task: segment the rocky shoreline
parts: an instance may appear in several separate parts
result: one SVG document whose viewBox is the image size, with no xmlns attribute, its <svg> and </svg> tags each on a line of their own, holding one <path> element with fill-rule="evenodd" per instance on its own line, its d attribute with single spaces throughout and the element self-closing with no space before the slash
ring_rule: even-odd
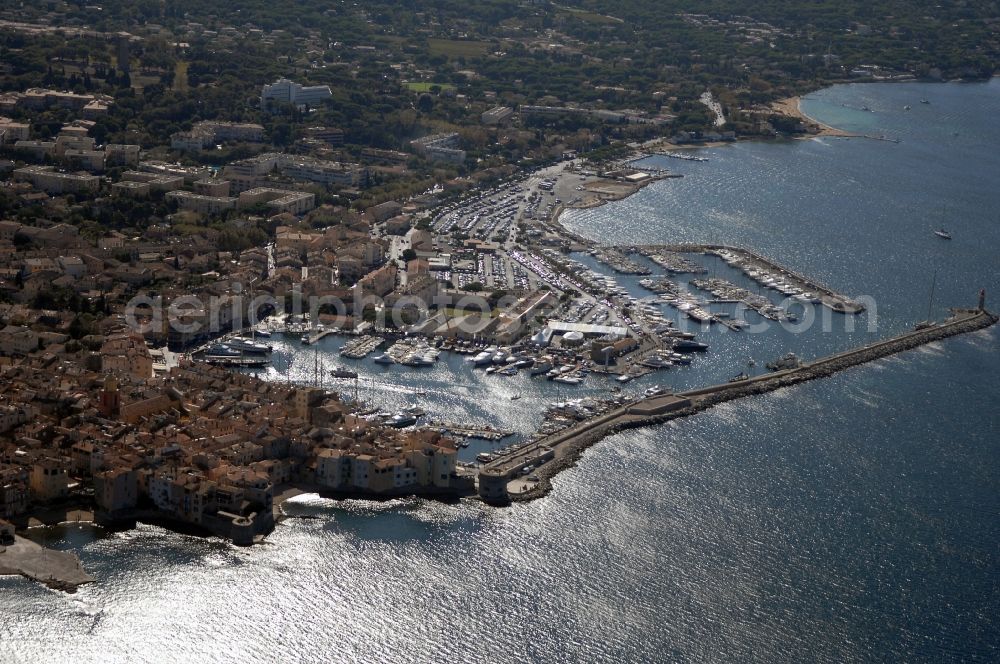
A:
<svg viewBox="0 0 1000 664">
<path fill-rule="evenodd" d="M 4 546 L 0 546 L 0 575 L 19 575 L 44 584 L 50 588 L 71 593 L 82 585 L 92 582 L 96 579 L 84 570 L 78 557 L 74 553 L 48 549 L 24 537 L 16 536 L 14 544 Z"/>
</svg>

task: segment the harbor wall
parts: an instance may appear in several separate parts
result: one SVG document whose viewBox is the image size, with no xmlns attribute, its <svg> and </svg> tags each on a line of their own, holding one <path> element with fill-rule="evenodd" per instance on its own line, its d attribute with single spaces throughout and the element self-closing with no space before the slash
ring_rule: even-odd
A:
<svg viewBox="0 0 1000 664">
<path fill-rule="evenodd" d="M 905 333 L 895 337 L 809 362 L 796 369 L 785 370 L 734 383 L 728 383 L 680 393 L 676 396 L 691 400 L 689 406 L 650 416 L 637 415 L 627 407 L 595 419 L 591 426 L 581 427 L 573 432 L 562 432 L 562 441 L 552 440 L 548 444 L 557 449 L 556 458 L 534 471 L 539 480 L 535 487 L 521 493 L 508 496 L 493 496 L 492 503 L 521 502 L 540 498 L 552 490 L 551 479 L 560 472 L 573 466 L 587 448 L 609 435 L 633 428 L 650 426 L 695 414 L 722 403 L 779 389 L 834 374 L 838 372 L 957 335 L 969 333 L 992 326 L 998 321 L 997 316 L 983 309 L 957 311 L 953 320 L 928 328 Z M 546 438 L 538 442 L 545 445 Z"/>
</svg>

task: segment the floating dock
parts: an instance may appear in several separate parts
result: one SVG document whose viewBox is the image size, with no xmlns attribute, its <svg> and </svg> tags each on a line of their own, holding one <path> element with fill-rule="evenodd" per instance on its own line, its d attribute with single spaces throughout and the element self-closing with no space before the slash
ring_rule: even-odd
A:
<svg viewBox="0 0 1000 664">
<path fill-rule="evenodd" d="M 341 331 L 340 330 L 330 329 L 323 329 L 309 334 L 302 342 L 307 345 L 312 345 L 318 342 L 327 336 Z"/>
<path fill-rule="evenodd" d="M 612 247 L 597 247 L 590 252 L 597 260 L 613 269 L 616 273 L 631 275 L 648 275 L 652 272 L 644 266 L 638 265 L 627 256 L 616 249 Z"/>
<path fill-rule="evenodd" d="M 443 429 L 453 435 L 468 438 L 472 438 L 496 441 L 514 435 L 514 431 L 497 429 L 488 425 L 466 425 L 450 422 L 444 422 L 432 421 L 427 423 L 427 426 L 434 429 Z"/>
<path fill-rule="evenodd" d="M 721 252 L 738 255 L 747 265 L 751 265 L 781 276 L 784 281 L 804 291 L 810 291 L 817 295 L 822 305 L 836 312 L 848 314 L 861 314 L 866 308 L 863 304 L 815 280 L 800 274 L 769 259 L 751 250 L 736 246 L 709 244 L 677 244 L 673 245 L 653 245 L 636 247 L 636 250 L 648 256 L 657 252 L 690 253 L 700 253 L 722 257 Z"/>
</svg>

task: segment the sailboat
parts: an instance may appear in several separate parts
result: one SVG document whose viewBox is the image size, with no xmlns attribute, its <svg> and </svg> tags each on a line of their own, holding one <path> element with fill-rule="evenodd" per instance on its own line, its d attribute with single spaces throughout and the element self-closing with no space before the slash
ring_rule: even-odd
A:
<svg viewBox="0 0 1000 664">
<path fill-rule="evenodd" d="M 936 236 L 942 239 L 951 240 L 953 235 L 949 232 L 942 226 L 937 230 L 933 231 Z M 945 219 L 945 211 L 943 207 L 941 215 Z"/>
<path fill-rule="evenodd" d="M 935 322 L 931 320 L 931 315 L 933 304 L 933 300 L 935 291 L 937 270 L 933 275 L 929 301 L 927 319 L 919 322 L 915 325 L 915 330 L 920 330 L 929 328 L 934 326 Z"/>
</svg>

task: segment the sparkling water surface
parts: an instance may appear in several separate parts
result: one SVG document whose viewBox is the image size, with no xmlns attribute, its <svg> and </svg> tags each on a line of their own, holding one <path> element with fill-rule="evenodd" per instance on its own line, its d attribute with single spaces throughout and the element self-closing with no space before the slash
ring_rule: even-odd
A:
<svg viewBox="0 0 1000 664">
<path fill-rule="evenodd" d="M 14 577 L 0 577 L 0 662 L 186 661 L 385 662 L 657 661 L 726 662 L 996 661 L 1000 653 L 1000 466 L 1000 363 L 996 328 L 930 345 L 825 379 L 736 402 L 663 426 L 616 435 L 588 450 L 578 466 L 558 476 L 548 498 L 506 509 L 415 500 L 334 502 L 304 495 L 285 506 L 291 517 L 260 546 L 246 549 L 148 526 L 113 535 L 84 526 L 53 527 L 37 534 L 47 545 L 75 550 L 98 581 L 69 596 Z M 807 96 L 804 111 L 837 127 L 902 142 L 834 138 L 736 145 L 703 151 L 708 163 L 653 158 L 686 177 L 656 183 L 623 202 L 564 215 L 563 222 L 577 232 L 607 242 L 705 241 L 745 245 L 848 294 L 874 297 L 878 312 L 859 317 L 853 333 L 835 316 L 832 332 L 780 330 L 758 335 L 696 330 L 713 348 L 690 367 L 637 381 L 636 391 L 654 382 L 687 388 L 716 382 L 743 369 L 748 357 L 762 363 L 791 349 L 809 358 L 900 332 L 928 315 L 943 317 L 948 306 L 971 306 L 981 286 L 1000 310 L 1000 128 L 1000 80 L 981 84 L 842 85 Z M 576 389 L 527 379 L 476 376 L 461 357 L 446 357 L 427 370 L 382 369 L 369 360 L 349 364 L 360 369 L 359 396 L 390 410 L 416 402 L 439 418 L 485 421 L 530 433 L 547 401 L 609 392 L 610 384 L 593 376 Z M 316 366 L 338 363 L 336 337 L 304 352 L 296 340 L 276 338 L 275 380 L 310 380 Z M 740 278 L 719 261 L 705 262 L 718 276 Z M 955 235 L 951 242 L 936 239 L 931 230 L 944 226 Z M 467 457 L 493 446 L 484 441 L 462 451 Z M 646 296 L 633 279 L 618 278 L 631 291 Z"/>
</svg>

